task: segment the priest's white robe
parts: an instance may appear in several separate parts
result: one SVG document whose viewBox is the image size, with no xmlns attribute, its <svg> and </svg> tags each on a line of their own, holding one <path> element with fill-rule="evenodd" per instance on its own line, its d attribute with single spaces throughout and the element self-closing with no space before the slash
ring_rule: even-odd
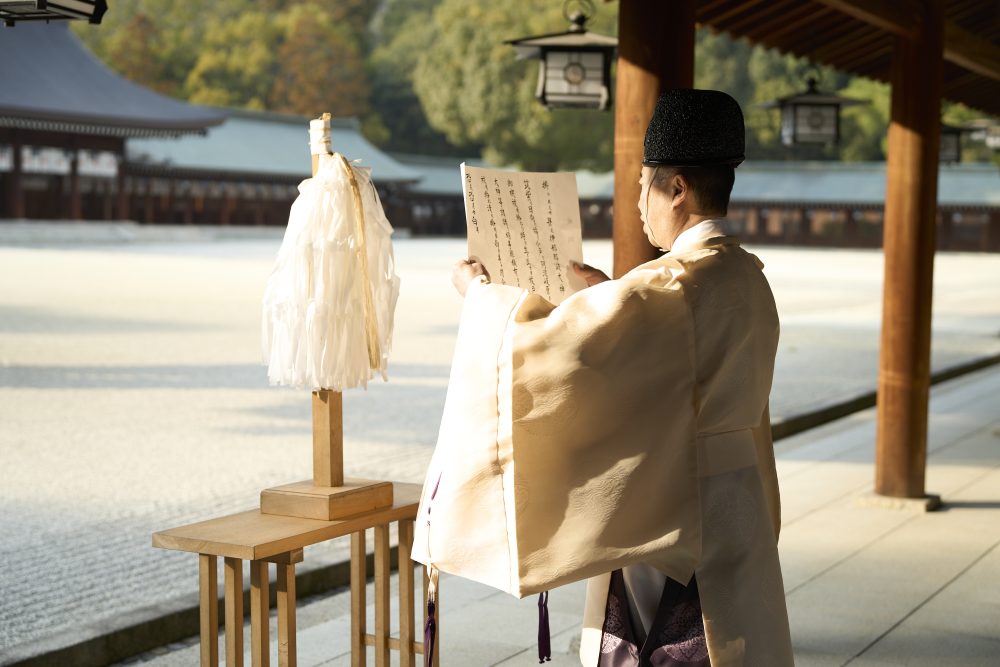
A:
<svg viewBox="0 0 1000 667">
<path fill-rule="evenodd" d="M 515 288 L 475 281 L 467 292 L 438 445 L 429 469 L 415 532 L 414 559 L 521 596 L 590 577 L 580 656 L 584 665 L 598 664 L 610 570 L 646 564 L 684 584 L 696 573 L 709 652 L 714 667 L 793 665 L 776 540 L 780 514 L 767 408 L 778 336 L 777 310 L 760 262 L 710 221 L 692 227 L 678 238 L 671 252 L 620 277 L 583 290 L 557 306 Z"/>
</svg>

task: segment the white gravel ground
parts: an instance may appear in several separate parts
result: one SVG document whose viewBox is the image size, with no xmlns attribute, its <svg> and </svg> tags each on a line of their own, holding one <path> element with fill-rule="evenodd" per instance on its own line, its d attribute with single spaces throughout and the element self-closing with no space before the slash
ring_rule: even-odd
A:
<svg viewBox="0 0 1000 667">
<path fill-rule="evenodd" d="M 0 248 L 0 562 L 0 660 L 7 649 L 94 619 L 118 615 L 195 590 L 194 559 L 149 547 L 152 531 L 255 505 L 259 489 L 310 475 L 309 393 L 269 388 L 259 358 L 259 300 L 279 241 L 271 239 L 70 247 Z M 463 253 L 464 241 L 403 239 L 395 243 L 402 283 L 389 383 L 349 393 L 345 399 L 348 474 L 420 482 L 435 439 L 461 302 L 449 283 L 450 265 Z M 882 261 L 879 252 L 757 248 L 777 297 L 783 328 L 771 414 L 785 417 L 873 388 L 876 372 Z M 934 368 L 1000 351 L 1000 255 L 939 254 L 934 309 Z M 610 268 L 610 242 L 585 243 L 585 257 L 600 268 Z M 344 547 L 328 545 L 307 550 L 307 563 L 341 559 Z"/>
</svg>

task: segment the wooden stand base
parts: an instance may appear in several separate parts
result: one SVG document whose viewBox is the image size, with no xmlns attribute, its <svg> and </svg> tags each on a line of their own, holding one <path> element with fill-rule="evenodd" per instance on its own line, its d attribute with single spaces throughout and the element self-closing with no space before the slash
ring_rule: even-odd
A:
<svg viewBox="0 0 1000 667">
<path fill-rule="evenodd" d="M 312 480 L 308 480 L 266 489 L 261 492 L 260 512 L 267 514 L 331 521 L 361 513 L 391 507 L 393 503 L 393 486 L 391 482 L 352 478 L 346 478 L 343 486 L 333 487 L 316 486 Z"/>
</svg>

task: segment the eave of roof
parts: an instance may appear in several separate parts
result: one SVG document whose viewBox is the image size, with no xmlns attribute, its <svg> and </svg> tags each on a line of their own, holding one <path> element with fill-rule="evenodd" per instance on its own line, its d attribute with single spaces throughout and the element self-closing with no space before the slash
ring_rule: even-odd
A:
<svg viewBox="0 0 1000 667">
<path fill-rule="evenodd" d="M 127 161 L 138 170 L 185 173 L 224 174 L 234 177 L 268 176 L 278 178 L 308 178 L 310 174 L 310 155 L 308 143 L 309 119 L 295 115 L 232 109 L 215 109 L 228 116 L 228 120 L 220 126 L 209 129 L 205 137 L 183 137 L 172 140 L 152 138 L 130 140 L 127 145 Z M 330 122 L 332 149 L 372 169 L 372 178 L 378 183 L 415 182 L 421 178 L 419 173 L 400 163 L 373 145 L 361 134 L 359 122 L 354 118 L 334 119 Z"/>
<path fill-rule="evenodd" d="M 851 73 L 888 82 L 895 35 L 919 35 L 920 15 L 912 2 L 876 0 L 767 0 L 714 0 L 695 3 L 695 18 L 699 24 L 757 44 L 801 57 Z M 993 115 L 1000 115 L 1000 23 L 995 0 L 946 0 L 943 87 L 943 97 Z"/>
<path fill-rule="evenodd" d="M 88 51 L 64 23 L 50 24 L 29 24 L 0 30 L 0 62 L 4 63 L 3 84 L 0 88 L 0 126 L 120 136 L 172 136 L 204 132 L 207 128 L 222 123 L 226 116 L 219 110 L 192 105 L 160 94 L 127 80 L 113 72 Z"/>
</svg>

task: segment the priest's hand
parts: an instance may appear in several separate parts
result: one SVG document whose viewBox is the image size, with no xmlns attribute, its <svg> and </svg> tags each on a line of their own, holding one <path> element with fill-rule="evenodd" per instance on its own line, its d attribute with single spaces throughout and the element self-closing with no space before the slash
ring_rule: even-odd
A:
<svg viewBox="0 0 1000 667">
<path fill-rule="evenodd" d="M 452 282 L 459 293 L 464 297 L 471 281 L 479 276 L 483 276 L 489 279 L 489 276 L 484 266 L 479 262 L 473 259 L 465 259 L 457 261 L 454 266 L 452 274 Z"/>
<path fill-rule="evenodd" d="M 584 280 L 588 287 L 610 280 L 609 276 L 598 269 L 572 260 L 571 264 L 574 272 Z"/>
</svg>

